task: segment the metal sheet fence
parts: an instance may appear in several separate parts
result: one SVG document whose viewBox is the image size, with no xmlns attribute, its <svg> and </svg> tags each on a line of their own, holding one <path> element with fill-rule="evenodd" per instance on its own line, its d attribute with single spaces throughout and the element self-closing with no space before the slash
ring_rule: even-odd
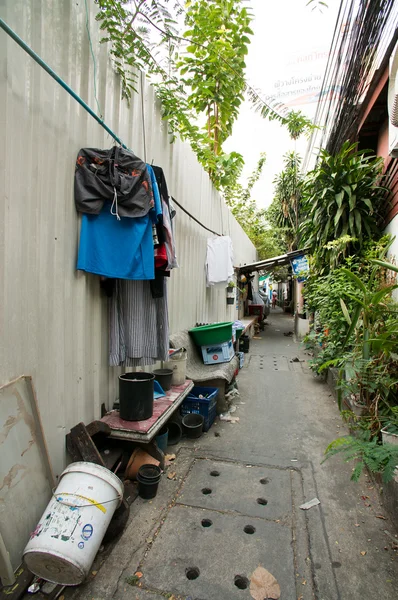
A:
<svg viewBox="0 0 398 600">
<path fill-rule="evenodd" d="M 109 406 L 116 396 L 118 369 L 108 369 L 107 299 L 100 292 L 98 278 L 75 271 L 79 224 L 73 201 L 73 179 L 76 154 L 80 147 L 108 147 L 113 144 L 110 136 L 4 32 L 0 30 L 0 122 L 1 126 L 0 151 L 1 212 L 0 225 L 1 326 L 2 338 L 0 383 L 4 383 L 22 374 L 31 375 L 35 384 L 46 437 L 55 474 L 59 475 L 65 463 L 65 433 L 79 421 L 88 422 L 99 416 L 101 402 Z M 95 107 L 92 60 L 88 43 L 84 2 L 55 2 L 51 0 L 1 0 L 0 15 L 91 107 Z M 237 265 L 256 260 L 255 249 L 212 187 L 207 175 L 198 164 L 189 146 L 180 142 L 171 144 L 151 87 L 143 83 L 146 159 L 163 167 L 171 194 L 192 214 L 209 228 L 232 237 Z M 226 307 L 225 292 L 205 288 L 204 264 L 207 238 L 210 234 L 178 208 L 176 220 L 177 246 L 180 269 L 172 273 L 169 290 L 171 332 L 191 326 L 197 321 L 213 321 L 236 317 L 235 307 Z M 96 5 L 89 0 L 89 24 L 98 75 L 98 98 L 105 121 L 135 153 L 144 158 L 144 134 L 141 99 L 135 93 L 130 106 L 121 97 L 120 82 L 110 62 L 106 45 L 99 44 L 100 34 L 95 17 Z"/>
</svg>

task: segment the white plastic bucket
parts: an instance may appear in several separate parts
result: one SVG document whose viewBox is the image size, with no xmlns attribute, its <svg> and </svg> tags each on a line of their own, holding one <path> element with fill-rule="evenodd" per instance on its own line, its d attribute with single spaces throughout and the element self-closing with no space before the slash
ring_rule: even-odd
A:
<svg viewBox="0 0 398 600">
<path fill-rule="evenodd" d="M 62 474 L 56 490 L 24 551 L 24 560 L 29 570 L 39 577 L 54 583 L 65 585 L 78 585 L 86 578 L 115 510 L 120 504 L 123 497 L 123 484 L 115 474 L 102 466 L 86 462 L 76 462 L 68 466 Z"/>
<path fill-rule="evenodd" d="M 176 353 L 175 357 L 170 357 L 168 361 L 164 363 L 164 368 L 171 369 L 173 370 L 171 385 L 175 386 L 182 385 L 185 381 L 186 377 L 186 373 L 187 353 L 185 349 L 183 351 Z"/>
</svg>

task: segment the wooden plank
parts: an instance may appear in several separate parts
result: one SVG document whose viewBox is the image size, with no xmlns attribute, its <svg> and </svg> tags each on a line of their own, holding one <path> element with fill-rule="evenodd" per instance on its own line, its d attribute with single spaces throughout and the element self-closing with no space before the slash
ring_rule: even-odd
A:
<svg viewBox="0 0 398 600">
<path fill-rule="evenodd" d="M 66 435 L 66 448 L 73 462 L 77 462 L 82 461 L 82 457 L 80 453 L 76 447 L 74 443 L 70 433 Z"/>
<path fill-rule="evenodd" d="M 110 437 L 113 439 L 126 440 L 138 442 L 149 443 L 177 409 L 192 389 L 194 387 L 193 381 L 159 418 L 146 434 L 129 431 L 113 429 Z"/>
<path fill-rule="evenodd" d="M 93 421 L 86 426 L 86 429 L 89 436 L 92 437 L 97 434 L 101 433 L 107 436 L 110 435 L 111 431 L 110 427 L 105 422 L 98 420 L 94 421 Z"/>
<path fill-rule="evenodd" d="M 91 462 L 103 466 L 105 466 L 100 454 L 93 441 L 88 433 L 84 423 L 80 423 L 72 428 L 70 434 L 70 438 L 73 443 L 75 447 L 80 453 L 84 461 Z"/>
</svg>

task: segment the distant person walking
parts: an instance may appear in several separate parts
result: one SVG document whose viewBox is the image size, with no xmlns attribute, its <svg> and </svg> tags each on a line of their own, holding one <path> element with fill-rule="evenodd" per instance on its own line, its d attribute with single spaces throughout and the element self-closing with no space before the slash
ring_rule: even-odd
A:
<svg viewBox="0 0 398 600">
<path fill-rule="evenodd" d="M 272 308 L 275 309 L 276 307 L 277 297 L 277 293 L 275 289 L 272 293 Z"/>
</svg>

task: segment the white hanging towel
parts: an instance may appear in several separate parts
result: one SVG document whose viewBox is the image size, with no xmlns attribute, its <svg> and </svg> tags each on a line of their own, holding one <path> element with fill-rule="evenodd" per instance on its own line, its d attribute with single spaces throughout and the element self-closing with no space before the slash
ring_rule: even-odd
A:
<svg viewBox="0 0 398 600">
<path fill-rule="evenodd" d="M 233 279 L 234 272 L 233 261 L 233 250 L 232 241 L 229 236 L 220 236 L 215 238 L 208 238 L 207 243 L 206 269 L 207 285 L 208 287 L 215 284 L 225 282 L 226 284 Z"/>
</svg>

